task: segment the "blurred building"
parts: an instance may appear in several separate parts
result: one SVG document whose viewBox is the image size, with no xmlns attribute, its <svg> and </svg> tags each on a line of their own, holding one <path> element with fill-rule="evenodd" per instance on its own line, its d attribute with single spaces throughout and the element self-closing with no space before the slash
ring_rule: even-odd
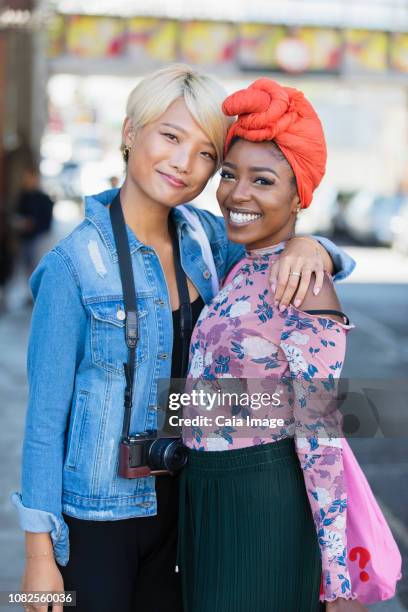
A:
<svg viewBox="0 0 408 612">
<path fill-rule="evenodd" d="M 23 167 L 38 162 L 41 138 L 46 122 L 46 113 L 44 107 L 46 81 L 39 82 L 36 67 L 38 61 L 46 62 L 45 53 L 38 52 L 37 37 L 39 29 L 35 24 L 35 0 L 0 0 L 0 205 L 3 211 L 11 206 L 20 187 L 20 183 Z M 42 106 L 44 110 L 42 120 L 39 121 L 38 110 Z"/>
<path fill-rule="evenodd" d="M 146 72 L 171 62 L 182 61 L 216 74 L 230 90 L 245 85 L 257 76 L 267 74 L 286 84 L 301 87 L 315 104 L 324 123 L 330 154 L 325 190 L 332 201 L 338 192 L 352 192 L 368 187 L 378 193 L 392 193 L 407 169 L 408 105 L 408 0 L 234 0 L 222 3 L 217 0 L 98 0 L 56 0 L 48 3 L 44 0 L 40 7 L 52 10 L 43 27 L 32 33 L 33 56 L 24 69 L 14 68 L 15 82 L 8 81 L 18 94 L 20 109 L 26 108 L 21 124 L 25 121 L 23 141 L 38 155 L 40 135 L 47 122 L 41 152 L 43 172 L 56 195 L 72 197 L 108 185 L 108 178 L 123 171 L 118 150 L 121 126 L 127 93 Z M 44 96 L 48 81 L 48 120 L 44 115 L 46 108 Z M 19 132 L 8 129 L 9 141 Z"/>
</svg>

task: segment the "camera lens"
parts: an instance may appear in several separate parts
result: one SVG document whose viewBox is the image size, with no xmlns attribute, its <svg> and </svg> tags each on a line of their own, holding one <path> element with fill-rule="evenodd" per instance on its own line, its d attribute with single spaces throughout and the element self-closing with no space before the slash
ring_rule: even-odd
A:
<svg viewBox="0 0 408 612">
<path fill-rule="evenodd" d="M 186 449 L 180 438 L 159 438 L 151 444 L 149 455 L 149 465 L 152 470 L 167 470 L 171 472 L 175 472 L 181 469 L 187 463 L 187 456 Z"/>
</svg>

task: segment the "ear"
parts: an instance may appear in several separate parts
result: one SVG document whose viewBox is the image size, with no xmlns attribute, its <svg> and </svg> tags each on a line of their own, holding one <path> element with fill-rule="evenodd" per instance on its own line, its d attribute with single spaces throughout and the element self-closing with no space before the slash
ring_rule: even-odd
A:
<svg viewBox="0 0 408 612">
<path fill-rule="evenodd" d="M 297 215 L 301 206 L 300 198 L 299 197 L 297 191 L 296 192 L 291 201 L 291 207 L 290 205 L 291 213 L 294 213 L 292 214 Z"/>
<path fill-rule="evenodd" d="M 128 117 L 126 117 L 123 123 L 122 130 L 122 144 L 126 146 L 130 146 L 133 144 L 134 132 L 134 128 L 131 119 Z"/>
</svg>

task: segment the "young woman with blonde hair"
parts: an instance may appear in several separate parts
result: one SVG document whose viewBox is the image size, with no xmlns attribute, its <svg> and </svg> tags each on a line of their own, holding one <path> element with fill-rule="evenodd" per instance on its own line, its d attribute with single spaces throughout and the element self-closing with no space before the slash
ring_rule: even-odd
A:
<svg viewBox="0 0 408 612">
<path fill-rule="evenodd" d="M 214 296 L 214 280 L 221 281 L 243 254 L 242 246 L 228 242 L 223 219 L 189 205 L 183 211 L 176 208 L 195 199 L 220 165 L 228 121 L 220 110 L 225 93 L 216 82 L 184 65 L 173 65 L 144 78 L 129 96 L 122 136 L 122 151 L 128 168 L 122 190 L 112 190 L 86 198 L 85 220 L 43 258 L 30 280 L 35 301 L 28 355 L 29 399 L 23 452 L 22 491 L 13 495 L 26 536 L 26 560 L 23 588 L 30 591 L 76 590 L 78 611 L 89 612 L 182 610 L 179 577 L 175 572 L 178 502 L 178 476 L 125 478 L 119 474 L 119 448 L 122 438 L 124 390 L 128 385 L 123 366 L 129 355 L 125 340 L 128 323 L 111 212 L 121 210 L 133 268 L 139 337 L 136 345 L 130 431 L 138 433 L 157 429 L 158 380 L 184 376 L 179 344 L 172 339 L 180 335 L 180 300 L 175 272 L 183 270 L 194 324 L 203 306 Z M 323 261 L 330 271 L 333 264 L 324 249 L 313 239 L 294 240 L 290 242 L 280 266 L 272 269 L 279 297 L 286 305 L 296 289 L 302 298 L 315 271 L 317 285 L 322 285 Z M 207 236 L 213 255 L 217 279 L 213 279 L 188 216 L 195 218 Z M 332 245 L 326 243 L 343 277 L 349 273 L 354 263 Z M 27 610 L 45 610 L 45 606 L 28 606 Z M 63 609 L 54 604 L 54 612 Z"/>
</svg>

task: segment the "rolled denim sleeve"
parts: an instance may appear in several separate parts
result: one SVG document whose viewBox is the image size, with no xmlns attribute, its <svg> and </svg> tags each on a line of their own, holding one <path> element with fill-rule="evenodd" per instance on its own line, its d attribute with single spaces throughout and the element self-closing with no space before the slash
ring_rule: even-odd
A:
<svg viewBox="0 0 408 612">
<path fill-rule="evenodd" d="M 18 510 L 21 529 L 32 532 L 50 532 L 57 561 L 62 565 L 67 564 L 69 555 L 68 530 L 62 516 L 62 481 L 65 446 L 65 437 L 74 389 L 76 371 L 82 357 L 86 327 L 86 313 L 81 300 L 79 289 L 70 260 L 56 248 L 44 257 L 29 280 L 34 300 L 34 305 L 29 342 L 27 364 L 29 392 L 23 449 L 21 493 L 12 494 L 12 503 Z"/>
<path fill-rule="evenodd" d="M 11 502 L 18 511 L 20 527 L 25 531 L 37 533 L 49 532 L 52 540 L 55 558 L 60 565 L 67 565 L 69 557 L 69 537 L 68 528 L 63 518 L 52 513 L 37 509 L 30 508 L 25 506 L 22 501 L 22 495 L 16 491 L 11 497 Z"/>
<path fill-rule="evenodd" d="M 334 267 L 333 276 L 333 281 L 338 281 L 348 277 L 353 271 L 356 266 L 355 260 L 335 244 L 330 239 L 315 235 L 317 236 L 313 236 L 326 250 L 332 259 Z"/>
</svg>

